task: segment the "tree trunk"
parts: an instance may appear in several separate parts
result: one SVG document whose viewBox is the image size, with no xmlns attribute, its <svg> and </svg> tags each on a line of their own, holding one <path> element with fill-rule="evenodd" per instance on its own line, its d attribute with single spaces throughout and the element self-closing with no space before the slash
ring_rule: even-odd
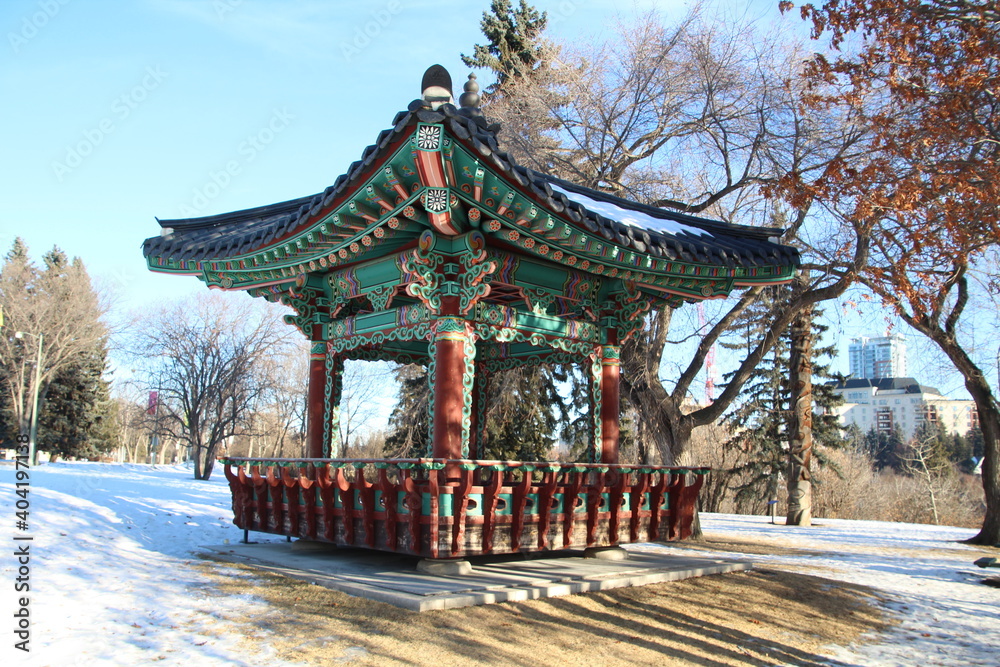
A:
<svg viewBox="0 0 1000 667">
<path fill-rule="evenodd" d="M 642 425 L 642 431 L 652 442 L 641 443 L 648 458 L 654 449 L 658 454 L 662 465 L 679 465 L 688 447 L 694 422 L 681 411 L 678 403 L 663 386 L 658 377 L 659 361 L 663 347 L 633 339 L 622 345 L 620 384 L 622 395 L 634 408 Z"/>
<path fill-rule="evenodd" d="M 197 443 L 192 443 L 193 451 L 194 475 L 194 479 L 198 480 L 203 479 L 202 472 L 202 455 L 203 447 Z"/>
<path fill-rule="evenodd" d="M 976 406 L 984 442 L 982 477 L 986 509 L 982 527 L 979 533 L 966 542 L 971 544 L 1000 545 L 1000 408 L 991 391 L 989 383 L 981 369 L 976 365 L 956 339 L 954 333 L 926 322 L 924 318 L 916 317 L 901 311 L 904 320 L 933 341 L 946 354 L 963 377 L 966 387 Z M 958 302 L 961 306 L 967 297 L 965 281 L 960 280 Z M 958 316 L 954 312 L 949 319 L 949 323 L 957 320 Z"/>
<path fill-rule="evenodd" d="M 980 373 L 977 377 L 967 377 L 966 386 L 973 398 L 976 405 L 984 441 L 982 477 L 986 508 L 983 524 L 979 534 L 967 541 L 972 544 L 989 545 L 1000 545 L 1000 409 L 989 390 L 985 377 Z"/>
<path fill-rule="evenodd" d="M 786 525 L 811 526 L 811 475 L 810 470 L 812 443 L 813 404 L 812 389 L 812 306 L 801 311 L 792 323 L 790 356 L 791 416 L 789 423 L 789 462 L 787 478 L 788 502 Z"/>
<path fill-rule="evenodd" d="M 202 470 L 202 475 L 198 479 L 206 481 L 209 480 L 214 469 L 215 460 L 214 456 L 206 456 Z"/>
</svg>

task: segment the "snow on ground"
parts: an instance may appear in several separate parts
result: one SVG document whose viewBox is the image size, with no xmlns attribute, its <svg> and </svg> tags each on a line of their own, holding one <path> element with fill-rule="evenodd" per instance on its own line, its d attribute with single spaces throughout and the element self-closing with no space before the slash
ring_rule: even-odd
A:
<svg viewBox="0 0 1000 667">
<path fill-rule="evenodd" d="M 227 628 L 227 617 L 245 611 L 253 596 L 222 596 L 210 594 L 212 582 L 192 566 L 202 545 L 239 541 L 243 533 L 232 525 L 229 490 L 220 469 L 209 482 L 195 481 L 189 468 L 56 462 L 31 469 L 30 530 L 18 535 L 31 535 L 31 601 L 32 635 L 30 655 L 13 648 L 12 634 L 5 630 L 0 655 L 8 656 L 2 664 L 50 665 L 54 667 L 103 664 L 140 665 L 160 662 L 164 664 L 285 665 L 260 642 L 257 649 L 241 647 Z M 13 465 L 0 467 L 0 492 L 9 511 L 8 545 L 13 544 Z M 9 619 L 15 604 L 13 592 L 14 558 L 3 557 L 4 618 Z"/>
<path fill-rule="evenodd" d="M 268 610 L 254 603 L 251 580 L 244 596 L 223 596 L 213 591 L 211 580 L 195 567 L 203 546 L 239 541 L 243 534 L 232 525 L 229 490 L 220 469 L 210 482 L 193 481 L 190 468 L 57 462 L 31 470 L 31 527 L 26 533 L 14 531 L 13 465 L 0 466 L 0 493 L 9 509 L 6 554 L 14 534 L 31 534 L 31 576 L 32 650 L 29 656 L 13 649 L 12 635 L 6 629 L 1 651 L 3 665 L 18 664 L 60 667 L 97 664 L 286 665 L 268 646 L 266 633 L 257 633 L 258 642 L 234 634 L 228 619 L 248 613 L 267 614 Z M 972 565 L 976 551 L 955 541 L 971 536 L 974 531 L 946 527 L 821 519 L 811 528 L 772 526 L 766 517 L 703 514 L 706 536 L 723 540 L 751 540 L 802 551 L 800 555 L 752 556 L 755 563 L 789 566 L 823 577 L 870 586 L 883 592 L 899 622 L 897 627 L 861 646 L 829 648 L 829 658 L 845 665 L 1000 665 L 1000 590 L 979 584 L 985 573 Z M 1 559 L 6 619 L 14 608 L 15 560 L 9 555 Z M 676 547 L 646 544 L 631 548 L 670 551 Z M 282 539 L 256 534 L 258 542 Z M 248 578 L 237 570 L 227 570 L 230 576 Z M 719 551 L 704 552 L 718 558 Z"/>
<path fill-rule="evenodd" d="M 815 519 L 813 527 L 792 527 L 771 524 L 769 517 L 736 515 L 702 514 L 702 525 L 707 539 L 759 542 L 803 551 L 801 555 L 754 555 L 750 558 L 759 565 L 786 565 L 812 575 L 868 586 L 883 593 L 897 622 L 892 630 L 875 638 L 866 637 L 871 643 L 849 647 L 831 647 L 827 656 L 843 663 L 866 666 L 887 665 L 986 665 L 993 667 L 1000 665 L 1000 590 L 979 583 L 997 570 L 985 571 L 971 564 L 982 552 L 958 542 L 971 537 L 978 531 L 950 527 L 882 522 Z M 682 551 L 670 546 L 646 544 L 634 548 L 661 551 Z M 725 557 L 726 553 L 704 551 L 708 556 Z M 684 555 L 697 555 L 698 551 L 683 549 Z"/>
</svg>

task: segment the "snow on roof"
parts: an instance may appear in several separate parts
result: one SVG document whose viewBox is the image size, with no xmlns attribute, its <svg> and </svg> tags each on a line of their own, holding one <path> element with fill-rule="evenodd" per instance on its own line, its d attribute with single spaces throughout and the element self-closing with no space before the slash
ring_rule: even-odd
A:
<svg viewBox="0 0 1000 667">
<path fill-rule="evenodd" d="M 600 201 L 579 193 L 570 191 L 550 182 L 550 187 L 555 191 L 560 193 L 589 210 L 611 220 L 639 228 L 658 231 L 662 233 L 675 234 L 686 232 L 697 235 L 712 237 L 708 232 L 667 219 L 652 216 L 642 212 L 620 207 L 609 202 Z"/>
</svg>

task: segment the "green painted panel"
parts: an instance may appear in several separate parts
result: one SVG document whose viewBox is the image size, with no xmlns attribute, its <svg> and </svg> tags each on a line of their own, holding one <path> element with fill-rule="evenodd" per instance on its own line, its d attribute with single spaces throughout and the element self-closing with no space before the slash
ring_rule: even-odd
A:
<svg viewBox="0 0 1000 667">
<path fill-rule="evenodd" d="M 466 515 L 470 517 L 479 517 L 483 516 L 483 494 L 469 494 L 468 498 L 469 502 L 467 504 Z"/>
<path fill-rule="evenodd" d="M 566 281 L 569 272 L 554 265 L 546 265 L 536 262 L 522 260 L 515 275 L 515 285 L 523 287 L 542 287 L 561 294 L 563 285 Z"/>
<path fill-rule="evenodd" d="M 562 318 L 555 317 L 524 312 L 519 312 L 517 316 L 516 328 L 528 331 L 532 331 L 557 335 L 564 336 L 568 334 L 569 326 L 567 322 Z"/>
<path fill-rule="evenodd" d="M 355 333 L 362 333 L 375 331 L 391 327 L 397 326 L 397 315 L 396 310 L 392 309 L 386 311 L 359 315 L 354 318 L 355 322 Z"/>
<path fill-rule="evenodd" d="M 497 515 L 508 516 L 512 515 L 512 498 L 511 494 L 500 493 L 498 497 L 497 506 L 495 513 Z"/>
<path fill-rule="evenodd" d="M 354 268 L 355 276 L 359 283 L 362 290 L 366 290 L 379 286 L 399 284 L 401 277 L 396 257 L 395 255 L 360 265 Z"/>
</svg>

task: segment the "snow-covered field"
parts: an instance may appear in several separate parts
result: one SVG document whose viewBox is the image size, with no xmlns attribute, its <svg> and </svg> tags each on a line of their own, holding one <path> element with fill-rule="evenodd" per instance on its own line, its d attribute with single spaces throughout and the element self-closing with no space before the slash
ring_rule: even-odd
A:
<svg viewBox="0 0 1000 667">
<path fill-rule="evenodd" d="M 7 545 L 2 563 L 5 628 L 1 664 L 50 665 L 54 667 L 102 664 L 285 665 L 265 641 L 241 642 L 227 621 L 245 608 L 251 596 L 224 597 L 212 592 L 212 582 L 194 566 L 202 545 L 238 541 L 243 533 L 231 525 L 230 493 L 220 470 L 211 482 L 195 482 L 186 468 L 74 463 L 56 464 L 32 469 L 30 529 L 25 532 L 15 530 L 13 465 L 0 466 L 0 489 L 8 515 Z M 766 517 L 703 515 L 705 534 L 724 540 L 754 540 L 802 550 L 802 555 L 754 556 L 756 562 L 797 567 L 814 575 L 870 586 L 883 592 L 899 620 L 898 627 L 861 646 L 829 649 L 829 657 L 846 664 L 867 665 L 1000 665 L 1000 590 L 979 584 L 985 572 L 971 565 L 976 551 L 955 542 L 974 534 L 970 530 L 919 525 L 827 520 L 812 528 L 772 527 Z M 10 621 L 18 595 L 12 591 L 17 569 L 13 537 L 31 535 L 31 654 L 17 651 Z M 639 548 L 670 550 L 669 546 L 645 545 Z"/>
<path fill-rule="evenodd" d="M 898 622 L 893 629 L 858 647 L 831 647 L 827 655 L 843 663 L 859 665 L 969 665 L 1000 666 L 1000 589 L 981 584 L 982 578 L 999 570 L 984 570 L 972 565 L 982 551 L 956 542 L 972 537 L 977 531 L 951 527 L 867 521 L 815 519 L 812 528 L 771 525 L 769 517 L 737 515 L 702 514 L 702 524 L 707 539 L 761 542 L 803 551 L 802 555 L 753 555 L 751 559 L 762 567 L 769 564 L 792 566 L 807 574 L 868 586 L 882 592 Z M 674 547 L 658 545 L 642 545 L 644 549 L 668 551 Z M 726 556 L 725 552 L 711 551 L 705 555 Z M 699 552 L 685 549 L 682 553 L 694 556 Z"/>
</svg>

